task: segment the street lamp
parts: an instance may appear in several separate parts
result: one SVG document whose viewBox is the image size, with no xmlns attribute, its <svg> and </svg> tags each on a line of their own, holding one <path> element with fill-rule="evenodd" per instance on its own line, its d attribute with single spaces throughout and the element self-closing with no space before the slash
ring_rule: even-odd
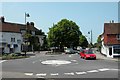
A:
<svg viewBox="0 0 120 80">
<path fill-rule="evenodd" d="M 27 53 L 29 43 L 28 42 L 28 38 L 24 36 L 24 40 L 25 50 L 25 57 L 26 55 L 26 51 Z M 28 14 L 30 13 L 26 13 L 25 11 L 25 20 L 26 32 L 27 35 L 27 27 L 26 18 L 31 16 Z"/>
<path fill-rule="evenodd" d="M 92 30 L 87 33 L 90 34 L 91 34 L 91 42 L 90 43 L 92 47 Z"/>
</svg>

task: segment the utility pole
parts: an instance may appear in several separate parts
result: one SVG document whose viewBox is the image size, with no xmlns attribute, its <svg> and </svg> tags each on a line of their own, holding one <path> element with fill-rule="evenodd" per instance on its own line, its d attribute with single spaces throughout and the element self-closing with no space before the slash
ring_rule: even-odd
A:
<svg viewBox="0 0 120 80">
<path fill-rule="evenodd" d="M 92 43 L 92 29 L 91 31 L 91 45 Z"/>
<path fill-rule="evenodd" d="M 92 47 L 92 35 L 93 37 L 92 29 L 90 29 L 92 30 L 87 33 L 90 34 L 91 38 L 90 44 Z"/>
<path fill-rule="evenodd" d="M 26 53 L 28 49 L 28 45 L 27 47 L 28 43 L 27 44 L 28 40 L 28 37 L 27 39 L 24 35 L 25 48 L 25 55 L 26 57 Z M 27 25 L 26 18 L 31 16 L 29 14 L 25 12 L 25 20 L 26 32 L 27 35 Z"/>
</svg>

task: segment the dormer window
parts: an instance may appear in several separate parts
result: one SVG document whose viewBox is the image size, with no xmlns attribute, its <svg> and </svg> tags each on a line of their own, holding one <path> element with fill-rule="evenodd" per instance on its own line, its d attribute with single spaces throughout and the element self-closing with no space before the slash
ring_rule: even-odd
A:
<svg viewBox="0 0 120 80">
<path fill-rule="evenodd" d="M 120 40 L 120 34 L 117 35 L 117 40 Z"/>
</svg>

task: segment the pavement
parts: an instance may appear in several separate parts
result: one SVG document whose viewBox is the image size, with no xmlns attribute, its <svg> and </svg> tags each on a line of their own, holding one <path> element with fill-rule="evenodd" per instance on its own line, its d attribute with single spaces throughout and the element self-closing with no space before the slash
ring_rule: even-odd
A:
<svg viewBox="0 0 120 80">
<path fill-rule="evenodd" d="M 95 53 L 97 57 L 97 59 L 109 60 L 116 61 L 120 61 L 120 58 L 113 58 L 107 57 L 101 53 L 97 51 L 95 51 Z"/>
</svg>

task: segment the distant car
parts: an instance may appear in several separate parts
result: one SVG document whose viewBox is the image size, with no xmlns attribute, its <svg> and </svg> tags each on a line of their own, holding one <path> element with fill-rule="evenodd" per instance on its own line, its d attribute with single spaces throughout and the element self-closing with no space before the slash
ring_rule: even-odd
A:
<svg viewBox="0 0 120 80">
<path fill-rule="evenodd" d="M 65 53 L 68 54 L 74 54 L 76 52 L 71 48 L 67 48 L 66 50 L 65 48 Z"/>
<path fill-rule="evenodd" d="M 96 55 L 94 54 L 92 50 L 85 50 L 81 52 L 80 53 L 80 57 L 86 59 L 96 59 Z"/>
<path fill-rule="evenodd" d="M 78 55 L 79 54 L 83 51 L 84 51 L 84 49 L 80 49 L 78 50 L 77 51 Z"/>
</svg>

